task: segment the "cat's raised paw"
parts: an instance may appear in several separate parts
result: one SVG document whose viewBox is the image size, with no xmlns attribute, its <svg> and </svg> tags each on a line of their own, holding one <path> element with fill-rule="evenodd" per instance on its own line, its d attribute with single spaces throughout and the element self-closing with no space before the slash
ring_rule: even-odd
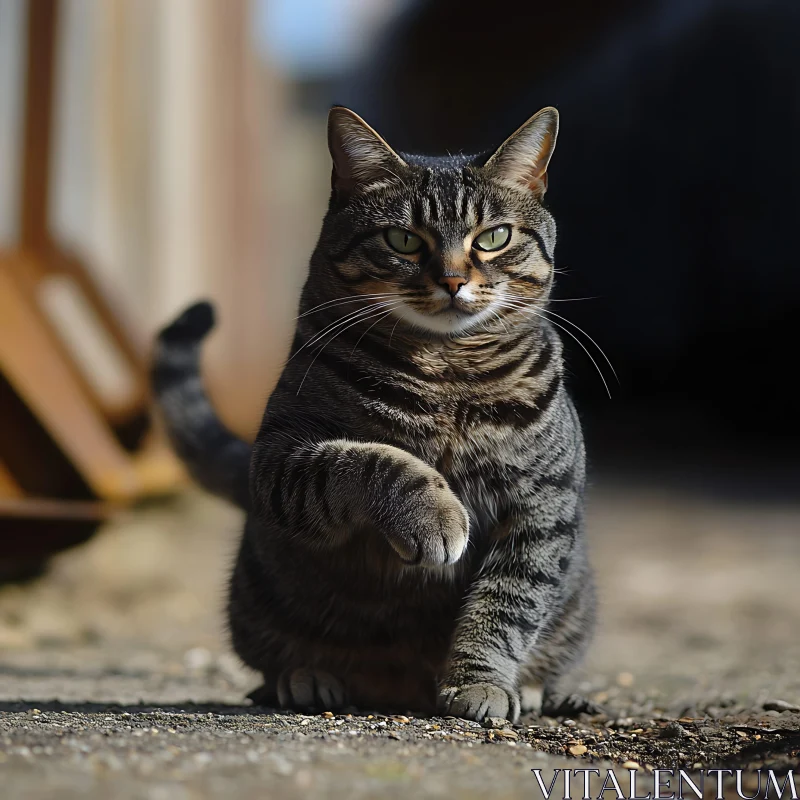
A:
<svg viewBox="0 0 800 800">
<path fill-rule="evenodd" d="M 491 683 L 475 683 L 467 685 L 443 688 L 440 693 L 439 706 L 442 714 L 460 717 L 481 722 L 488 717 L 502 717 L 516 723 L 520 713 L 520 702 L 517 693 L 508 691 Z"/>
<path fill-rule="evenodd" d="M 388 541 L 405 563 L 411 566 L 423 566 L 432 567 L 453 564 L 459 560 L 467 545 L 469 530 L 469 516 L 464 506 L 448 486 L 443 477 L 425 465 L 421 465 L 420 476 L 411 482 L 414 488 L 399 498 L 400 507 L 384 527 Z"/>
<path fill-rule="evenodd" d="M 332 711 L 345 706 L 345 692 L 342 683 L 331 674 L 321 670 L 305 668 L 284 671 L 278 679 L 277 688 L 278 701 L 281 708 L 304 710 L 312 709 Z"/>
</svg>

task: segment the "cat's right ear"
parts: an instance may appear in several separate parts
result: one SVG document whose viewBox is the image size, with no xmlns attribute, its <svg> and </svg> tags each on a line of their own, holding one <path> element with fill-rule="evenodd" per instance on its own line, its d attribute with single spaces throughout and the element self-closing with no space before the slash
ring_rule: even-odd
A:
<svg viewBox="0 0 800 800">
<path fill-rule="evenodd" d="M 340 106 L 334 106 L 329 113 L 328 122 L 328 138 L 329 148 L 333 161 L 332 188 L 336 193 L 348 196 L 358 189 L 397 176 L 398 170 L 407 165 L 375 130 L 350 109 Z"/>
</svg>

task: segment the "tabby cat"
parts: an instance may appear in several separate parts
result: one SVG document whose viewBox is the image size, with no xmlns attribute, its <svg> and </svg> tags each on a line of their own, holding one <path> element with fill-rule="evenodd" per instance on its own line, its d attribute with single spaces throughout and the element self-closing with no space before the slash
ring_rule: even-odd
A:
<svg viewBox="0 0 800 800">
<path fill-rule="evenodd" d="M 264 686 L 252 695 L 257 703 L 297 709 L 342 707 L 434 711 L 479 720 L 492 715 L 517 720 L 523 694 L 529 707 L 552 714 L 590 710 L 584 700 L 558 691 L 558 680 L 584 651 L 594 623 L 595 599 L 583 528 L 584 450 L 579 420 L 564 387 L 560 340 L 545 315 L 553 278 L 555 222 L 542 203 L 558 128 L 557 110 L 545 107 L 492 153 L 475 156 L 424 157 L 397 153 L 364 121 L 346 107 L 333 107 L 329 117 L 329 145 L 333 160 L 332 195 L 304 289 L 293 346 L 252 448 L 234 437 L 220 424 L 200 384 L 199 344 L 214 322 L 208 303 L 194 305 L 159 336 L 153 372 L 154 389 L 174 445 L 200 483 L 247 509 L 247 521 L 230 585 L 229 622 L 234 648 L 245 663 L 264 674 Z"/>
</svg>

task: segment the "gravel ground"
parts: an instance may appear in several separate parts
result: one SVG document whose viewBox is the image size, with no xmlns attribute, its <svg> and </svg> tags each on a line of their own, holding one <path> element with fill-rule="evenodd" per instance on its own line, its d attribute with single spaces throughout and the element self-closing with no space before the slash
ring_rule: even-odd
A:
<svg viewBox="0 0 800 800">
<path fill-rule="evenodd" d="M 303 716 L 252 708 L 241 698 L 259 682 L 226 649 L 220 609 L 239 520 L 232 510 L 196 494 L 133 512 L 115 522 L 88 544 L 58 557 L 45 577 L 29 585 L 0 589 L 0 782 L 2 798 L 140 798 L 387 797 L 540 798 L 531 769 L 552 769 L 636 765 L 645 781 L 654 767 L 790 768 L 800 761 L 800 585 L 800 507 L 788 504 L 721 501 L 681 492 L 618 492 L 611 483 L 593 491 L 590 526 L 601 594 L 601 627 L 588 661 L 574 677 L 574 686 L 605 706 L 608 714 L 574 720 L 524 718 L 517 727 L 493 720 L 485 726 L 449 718 L 388 717 L 375 713 Z"/>
</svg>

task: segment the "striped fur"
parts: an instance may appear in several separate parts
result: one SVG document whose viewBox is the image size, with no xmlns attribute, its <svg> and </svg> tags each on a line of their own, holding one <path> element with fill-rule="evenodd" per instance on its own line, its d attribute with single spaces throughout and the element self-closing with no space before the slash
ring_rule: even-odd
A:
<svg viewBox="0 0 800 800">
<path fill-rule="evenodd" d="M 248 510 L 249 505 L 248 477 L 250 446 L 238 439 L 222 425 L 214 411 L 200 379 L 200 343 L 214 325 L 213 308 L 203 301 L 189 308 L 158 336 L 151 371 L 151 385 L 173 446 L 188 468 L 193 478 L 210 491 Z"/>
<path fill-rule="evenodd" d="M 558 711 L 557 682 L 584 650 L 594 623 L 594 596 L 583 531 L 584 449 L 578 419 L 564 387 L 560 340 L 544 315 L 553 277 L 555 223 L 541 202 L 557 130 L 557 112 L 548 108 L 534 117 L 491 156 L 432 158 L 397 154 L 353 112 L 335 107 L 330 118 L 330 146 L 334 161 L 332 200 L 312 259 L 290 357 L 269 402 L 250 457 L 250 511 L 230 587 L 229 620 L 234 647 L 243 660 L 265 676 L 254 700 L 289 707 L 335 708 L 349 702 L 364 708 L 433 709 L 474 719 L 519 716 L 521 685 L 533 685 L 550 713 Z M 402 256 L 388 245 L 383 232 L 392 225 L 412 232 L 424 241 L 421 252 Z M 510 242 L 496 253 L 473 248 L 475 235 L 500 224 L 511 227 Z M 203 437 L 201 428 L 187 435 L 179 425 L 207 424 L 205 414 L 172 412 L 173 441 Z M 195 374 L 185 376 L 192 409 L 198 384 Z"/>
</svg>

